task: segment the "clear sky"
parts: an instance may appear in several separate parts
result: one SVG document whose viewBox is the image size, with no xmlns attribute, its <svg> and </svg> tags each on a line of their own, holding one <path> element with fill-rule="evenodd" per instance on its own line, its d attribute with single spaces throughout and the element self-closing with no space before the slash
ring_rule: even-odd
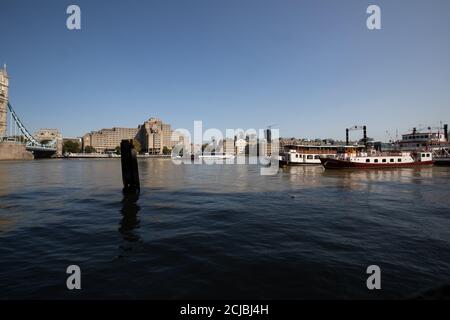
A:
<svg viewBox="0 0 450 320">
<path fill-rule="evenodd" d="M 10 101 L 30 131 L 40 128 L 59 128 L 65 136 L 79 136 L 89 131 L 116 126 L 135 127 L 151 116 L 158 116 L 176 128 L 192 128 L 194 120 L 203 120 L 205 128 L 261 128 L 274 123 L 282 136 L 344 138 L 346 126 L 367 124 L 370 137 L 387 140 L 386 130 L 395 135 L 420 124 L 436 126 L 450 121 L 450 0 L 402 1 L 326 0 L 140 0 L 69 0 L 0 0 L 0 63 L 7 63 L 11 80 Z M 66 27 L 66 7 L 77 3 L 82 9 L 82 31 L 69 31 Z M 366 28 L 366 9 L 371 4 L 380 5 L 382 15 L 382 30 L 371 31 Z"/>
</svg>

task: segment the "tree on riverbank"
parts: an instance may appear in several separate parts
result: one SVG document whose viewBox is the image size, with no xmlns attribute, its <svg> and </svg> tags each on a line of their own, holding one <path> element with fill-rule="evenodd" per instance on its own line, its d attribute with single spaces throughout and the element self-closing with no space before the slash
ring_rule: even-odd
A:
<svg viewBox="0 0 450 320">
<path fill-rule="evenodd" d="M 94 147 L 90 146 L 86 146 L 84 151 L 86 152 L 84 153 L 95 153 L 96 151 L 96 149 Z"/>
<path fill-rule="evenodd" d="M 133 142 L 134 148 L 138 154 L 141 152 L 141 145 L 139 141 L 135 139 L 133 139 Z"/>
<path fill-rule="evenodd" d="M 63 145 L 63 153 L 79 153 L 81 150 L 80 144 L 78 142 L 70 141 L 65 141 Z"/>
<path fill-rule="evenodd" d="M 134 148 L 138 154 L 141 152 L 141 145 L 138 140 L 134 139 L 133 138 L 133 142 Z M 115 152 L 117 155 L 121 155 L 121 148 L 120 146 L 116 146 L 115 151 Z"/>
<path fill-rule="evenodd" d="M 172 150 L 170 149 L 166 146 L 164 146 L 163 149 L 163 155 L 170 155 Z"/>
</svg>

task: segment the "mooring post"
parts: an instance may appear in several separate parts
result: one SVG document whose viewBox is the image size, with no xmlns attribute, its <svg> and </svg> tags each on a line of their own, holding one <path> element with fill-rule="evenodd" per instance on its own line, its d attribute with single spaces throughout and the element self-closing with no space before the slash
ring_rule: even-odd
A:
<svg viewBox="0 0 450 320">
<path fill-rule="evenodd" d="M 140 185 L 138 165 L 137 158 L 137 153 L 135 149 L 134 150 L 133 140 L 121 140 L 121 161 L 122 171 L 123 187 L 124 185 L 123 191 L 125 194 L 136 193 L 140 193 Z"/>
</svg>

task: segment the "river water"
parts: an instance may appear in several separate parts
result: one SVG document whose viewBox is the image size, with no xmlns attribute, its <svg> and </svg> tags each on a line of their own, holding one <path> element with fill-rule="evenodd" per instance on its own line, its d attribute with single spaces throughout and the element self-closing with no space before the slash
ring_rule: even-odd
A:
<svg viewBox="0 0 450 320">
<path fill-rule="evenodd" d="M 0 163 L 0 299 L 21 298 L 128 298 L 289 299 L 409 298 L 427 290 L 450 284 L 450 168 L 433 168 L 354 171 L 325 171 L 321 166 L 284 168 L 276 176 L 261 176 L 259 166 L 239 165 L 175 165 L 168 159 L 139 160 L 142 189 L 139 199 L 124 198 L 121 192 L 120 160 L 114 159 L 84 160 L 50 160 Z M 66 287 L 66 268 L 70 265 L 79 265 L 82 275 L 82 291 L 69 291 Z M 366 286 L 366 267 L 377 264 L 381 269 L 382 290 L 370 292 Z"/>
</svg>

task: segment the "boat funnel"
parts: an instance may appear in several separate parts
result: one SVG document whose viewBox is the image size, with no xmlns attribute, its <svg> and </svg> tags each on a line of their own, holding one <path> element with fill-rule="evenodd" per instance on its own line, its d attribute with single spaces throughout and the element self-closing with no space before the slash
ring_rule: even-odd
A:
<svg viewBox="0 0 450 320">
<path fill-rule="evenodd" d="M 365 146 L 367 146 L 368 141 L 367 138 L 367 127 L 365 126 L 363 126 L 363 141 Z"/>
</svg>

